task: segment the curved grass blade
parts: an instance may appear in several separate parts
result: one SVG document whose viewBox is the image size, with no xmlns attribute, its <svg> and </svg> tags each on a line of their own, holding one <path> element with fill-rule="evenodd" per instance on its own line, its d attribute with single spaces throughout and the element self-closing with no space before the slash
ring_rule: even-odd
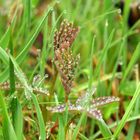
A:
<svg viewBox="0 0 140 140">
<path fill-rule="evenodd" d="M 87 113 L 83 112 L 81 117 L 73 133 L 72 140 L 76 140 L 80 127 L 86 115 L 86 114 Z"/>
<path fill-rule="evenodd" d="M 32 99 L 36 109 L 38 119 L 39 123 L 40 135 L 40 140 L 46 140 L 46 135 L 45 126 L 42 114 L 38 101 L 35 95 L 32 93 L 31 96 L 32 94 Z"/>
<path fill-rule="evenodd" d="M 41 20 L 35 31 L 32 36 L 27 43 L 22 51 L 21 53 L 20 51 L 20 53 L 16 58 L 17 63 L 19 64 L 23 61 L 27 54 L 29 49 L 32 45 L 37 36 L 40 31 L 43 24 L 48 16 L 48 15 L 52 9 L 52 7 L 50 7 Z M 7 67 L 1 75 L 0 73 L 0 80 L 1 78 L 0 82 L 5 82 L 3 81 L 7 80 L 8 76 L 8 71 L 9 67 Z M 1 55 L 1 51 L 0 53 Z"/>
<path fill-rule="evenodd" d="M 116 130 L 111 140 L 115 140 L 121 131 L 124 126 L 126 122 L 129 117 L 132 110 L 138 97 L 140 94 L 140 81 L 138 85 L 138 86 L 131 101 L 127 108 L 125 113 L 118 126 L 116 129 Z"/>
<path fill-rule="evenodd" d="M 64 131 L 65 133 L 64 128 L 64 122 L 63 121 L 64 117 L 61 115 L 59 115 L 59 129 L 58 133 L 59 131 L 57 138 L 59 140 L 65 140 L 65 134 Z"/>
<path fill-rule="evenodd" d="M 3 134 L 4 140 L 18 140 L 16 136 L 15 132 L 10 119 L 8 113 L 5 101 L 4 100 L 1 93 L 0 94 L 0 105 L 2 109 L 2 115 L 3 119 L 2 124 Z"/>
<path fill-rule="evenodd" d="M 135 115 L 137 116 L 133 116 L 126 120 L 128 121 L 125 122 L 129 122 L 136 121 L 138 119 L 140 119 L 140 115 Z M 96 139 L 101 133 L 101 131 L 96 132 L 93 136 L 92 135 L 89 139 L 91 140 Z M 116 127 L 114 126 L 118 126 L 118 122 L 121 122 L 119 121 L 117 122 L 115 122 L 110 125 L 109 126 L 110 129 Z"/>
<path fill-rule="evenodd" d="M 15 81 L 14 68 L 13 64 L 11 60 L 9 60 L 9 72 L 10 86 L 10 94 L 13 94 L 15 91 Z M 11 29 L 10 32 L 10 40 L 9 45 L 10 53 L 13 57 L 13 39 Z"/>
<path fill-rule="evenodd" d="M 115 31 L 113 28 L 112 32 L 111 32 L 109 37 L 102 51 L 102 54 L 99 59 L 99 63 L 96 69 L 95 70 L 95 75 L 94 73 L 95 77 L 98 77 L 100 72 L 100 69 L 105 57 L 107 54 L 109 47 L 110 49 L 111 44 Z"/>
<path fill-rule="evenodd" d="M 104 121 L 103 119 L 102 121 L 98 121 L 98 125 L 100 129 L 103 136 L 109 138 L 111 138 L 112 134 L 109 128 L 105 122 Z"/>
<path fill-rule="evenodd" d="M 16 15 L 18 10 L 18 8 L 17 8 L 14 13 L 14 15 L 11 21 L 10 26 L 9 25 L 5 33 L 0 40 L 0 46 L 2 46 L 2 48 L 6 48 L 8 46 L 10 39 L 10 34 L 11 30 L 13 27 L 16 19 Z"/>
<path fill-rule="evenodd" d="M 23 138 L 23 117 L 21 104 L 19 102 L 17 98 L 13 98 L 11 103 L 12 117 L 14 127 L 16 135 L 17 135 L 17 139 L 20 140 L 24 139 Z"/>
<path fill-rule="evenodd" d="M 136 48 L 131 59 L 131 60 L 128 65 L 125 71 L 123 76 L 121 84 L 122 82 L 123 84 L 123 80 L 124 82 L 126 78 L 132 68 L 135 63 L 140 57 L 140 43 L 139 43 Z"/>
<path fill-rule="evenodd" d="M 29 40 L 22 51 L 20 53 L 16 58 L 16 60 L 18 63 L 19 64 L 23 61 L 27 54 L 29 49 L 35 40 L 41 29 L 41 28 L 45 21 L 48 16 L 48 15 L 50 12 L 51 10 L 52 12 L 52 7 L 49 7 L 49 8 L 41 20 L 38 26 L 37 27 L 36 31 L 34 32 L 31 38 L 30 40 L 29 38 Z"/>
<path fill-rule="evenodd" d="M 7 65 L 9 65 L 9 58 L 7 54 L 2 48 L 0 45 L 0 59 Z"/>
<path fill-rule="evenodd" d="M 27 96 L 31 96 L 36 109 L 38 119 L 39 123 L 40 135 L 41 140 L 45 140 L 46 139 L 46 135 L 45 126 L 43 118 L 40 107 L 39 108 L 39 104 L 36 97 L 32 92 L 32 90 L 30 86 L 29 87 L 25 77 L 24 76 L 20 68 L 12 56 L 10 56 L 10 58 L 15 68 L 15 70 L 19 76 L 18 77 L 21 82 L 25 87 L 25 90 L 27 90 L 29 95 Z M 20 79 L 19 77 L 20 75 Z"/>
<path fill-rule="evenodd" d="M 0 73 L 0 82 L 5 82 L 8 78 L 9 77 L 8 73 L 9 69 L 5 69 L 4 71 Z"/>
</svg>

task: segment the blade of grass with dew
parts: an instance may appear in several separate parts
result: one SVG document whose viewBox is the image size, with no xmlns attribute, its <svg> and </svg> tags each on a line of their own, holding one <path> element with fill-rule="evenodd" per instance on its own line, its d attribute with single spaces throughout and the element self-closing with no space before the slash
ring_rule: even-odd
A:
<svg viewBox="0 0 140 140">
<path fill-rule="evenodd" d="M 21 105 L 16 97 L 15 96 L 12 100 L 11 105 L 12 110 L 11 108 L 12 112 L 12 117 L 14 129 L 18 140 L 22 140 L 23 138 L 23 118 L 22 109 Z"/>
<path fill-rule="evenodd" d="M 31 98 L 32 89 L 29 85 L 25 76 L 19 66 L 14 58 L 9 54 L 10 59 L 12 62 L 13 63 L 17 78 L 18 78 L 21 83 L 24 87 L 25 91 L 29 91 L 25 93 L 26 98 L 29 99 Z"/>
<path fill-rule="evenodd" d="M 16 58 L 16 60 L 18 63 L 19 64 L 23 61 L 27 54 L 29 49 L 35 40 L 37 36 L 40 31 L 43 24 L 45 20 L 48 16 L 48 15 L 52 9 L 51 6 L 46 13 L 45 16 L 44 15 L 40 22 L 32 36 L 27 43 L 24 48 Z M 0 82 L 5 82 L 3 81 L 7 80 L 8 76 L 8 69 L 10 68 L 6 68 L 3 72 L 4 73 L 0 74 L 0 77 L 1 81 Z"/>
<path fill-rule="evenodd" d="M 12 117 L 14 129 L 17 136 L 17 138 L 18 140 L 22 140 L 22 131 L 23 121 L 21 107 L 17 100 L 18 99 L 16 99 L 12 97 L 12 101 L 10 102 L 11 108 L 10 108 L 12 113 Z M 9 68 L 10 72 L 9 70 L 10 85 L 10 93 L 11 95 L 14 94 L 15 90 L 15 81 L 14 70 L 14 66 L 10 58 L 9 59 Z M 13 38 L 11 30 L 10 31 L 10 40 L 9 44 L 10 54 L 13 55 L 13 40 L 12 40 Z"/>
<path fill-rule="evenodd" d="M 131 101 L 126 110 L 125 113 L 118 126 L 116 129 L 116 131 L 115 131 L 111 140 L 115 140 L 116 137 L 117 139 L 117 137 L 120 133 L 126 122 L 129 117 L 132 110 L 138 97 L 140 94 L 140 81 L 138 85 L 138 86 L 134 94 L 132 99 L 131 100 Z"/>
<path fill-rule="evenodd" d="M 6 104 L 2 95 L 2 93 L 0 93 L 0 105 L 2 109 L 2 117 L 3 119 L 2 124 L 3 134 L 4 140 L 18 140 L 16 136 L 15 132 L 10 119 L 8 113 L 7 109 Z"/>
<path fill-rule="evenodd" d="M 39 104 L 36 97 L 32 92 L 30 87 L 29 87 L 25 77 L 24 76 L 20 68 L 12 56 L 10 54 L 10 58 L 13 64 L 18 75 L 20 75 L 20 78 L 19 79 L 24 86 L 26 89 L 27 87 L 27 89 L 30 93 L 34 104 L 36 109 L 38 119 L 39 123 L 40 135 L 41 140 L 45 140 L 46 139 L 46 135 L 45 126 L 41 110 L 39 106 Z"/>
</svg>

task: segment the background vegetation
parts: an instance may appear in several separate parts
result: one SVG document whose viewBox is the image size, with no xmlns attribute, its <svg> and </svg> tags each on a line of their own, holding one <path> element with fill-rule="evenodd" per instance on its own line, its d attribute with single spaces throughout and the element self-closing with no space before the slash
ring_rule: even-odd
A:
<svg viewBox="0 0 140 140">
<path fill-rule="evenodd" d="M 140 99 L 139 95 L 140 91 L 140 87 L 139 76 L 140 72 L 139 65 L 140 64 L 139 21 L 130 27 L 127 22 L 129 17 L 130 7 L 132 0 L 126 0 L 122 16 L 121 11 L 114 6 L 117 1 L 105 0 L 12 0 L 0 0 L 0 81 L 1 85 L 0 96 L 0 140 L 20 140 L 24 139 L 31 140 L 39 139 L 43 140 L 48 139 L 70 140 L 79 139 L 83 140 L 104 139 L 136 140 L 140 139 Z M 93 98 L 105 96 L 114 96 L 120 98 L 120 102 L 107 105 L 100 108 L 105 122 L 100 122 L 93 118 L 89 118 L 85 113 L 68 113 L 67 109 L 63 114 L 56 113 L 52 113 L 45 108 L 57 105 L 65 102 L 65 92 L 58 73 L 57 74 L 54 62 L 54 52 L 53 39 L 55 30 L 59 28 L 64 18 L 80 27 L 80 31 L 72 47 L 73 53 L 76 55 L 80 53 L 80 61 L 75 78 L 74 87 L 68 99 L 74 101 L 81 95 L 85 93 L 91 85 L 97 88 Z M 17 83 L 22 85 L 18 90 Z M 10 82 L 4 84 L 7 80 Z"/>
</svg>

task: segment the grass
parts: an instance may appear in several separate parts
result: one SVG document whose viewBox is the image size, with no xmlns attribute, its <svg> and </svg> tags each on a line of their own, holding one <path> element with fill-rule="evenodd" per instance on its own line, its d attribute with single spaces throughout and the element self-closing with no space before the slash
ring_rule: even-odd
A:
<svg viewBox="0 0 140 140">
<path fill-rule="evenodd" d="M 139 101 L 140 86 L 139 77 L 140 53 L 139 30 L 139 22 L 135 23 L 136 24 L 129 28 L 127 21 L 129 16 L 131 0 L 126 1 L 122 17 L 112 1 L 89 0 L 85 1 L 81 0 L 74 1 L 68 0 L 49 0 L 51 1 L 32 0 L 18 1 L 14 1 L 9 4 L 1 0 L 0 29 L 0 139 L 5 140 L 41 139 L 42 140 L 51 139 L 66 140 L 74 140 L 79 139 L 83 140 L 102 139 L 121 139 L 125 139 L 129 140 L 139 136 L 139 118 L 140 120 Z M 59 28 L 64 18 L 74 23 L 74 27 L 79 26 L 80 30 L 72 46 L 73 56 L 80 54 L 80 60 L 79 65 L 76 71 L 74 86 L 69 96 L 69 100 L 73 103 L 83 94 L 88 90 L 90 91 L 94 86 L 97 89 L 95 94 L 89 98 L 95 98 L 105 96 L 113 96 L 121 98 L 119 103 L 113 103 L 99 108 L 103 115 L 103 121 L 98 121 L 94 118 L 88 117 L 87 113 L 83 111 L 82 113 L 69 112 L 69 103 L 63 113 L 53 113 L 45 108 L 65 103 L 65 90 L 61 81 L 61 76 L 55 65 L 55 56 L 53 43 L 55 30 Z M 48 89 L 50 96 L 33 92 L 34 88 Z M 8 90 L 2 90 L 1 86 L 5 81 L 9 81 L 9 85 Z M 20 83 L 24 88 L 17 90 L 16 83 Z M 128 83 L 134 83 L 131 86 L 131 94 L 127 93 L 129 89 Z M 38 83 L 35 88 L 33 84 L 34 79 Z M 41 78 L 35 79 L 35 75 L 40 75 Z M 47 73 L 48 78 L 44 78 Z"/>
</svg>

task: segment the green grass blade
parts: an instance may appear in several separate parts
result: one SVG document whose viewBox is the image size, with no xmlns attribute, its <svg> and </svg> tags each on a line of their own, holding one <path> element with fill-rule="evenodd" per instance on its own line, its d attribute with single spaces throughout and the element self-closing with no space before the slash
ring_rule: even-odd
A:
<svg viewBox="0 0 140 140">
<path fill-rule="evenodd" d="M 92 42 L 92 47 L 90 57 L 90 64 L 89 68 L 90 72 L 89 77 L 89 89 L 93 88 L 92 87 L 93 77 L 93 57 L 94 47 L 95 41 L 95 37 L 94 35 Z"/>
<path fill-rule="evenodd" d="M 112 30 L 112 31 L 107 41 L 105 46 L 104 47 L 102 51 L 102 54 L 99 59 L 99 63 L 95 71 L 94 77 L 95 75 L 95 77 L 99 76 L 101 64 L 103 63 L 104 59 L 107 54 L 107 52 L 111 45 L 111 42 L 113 38 L 115 30 Z"/>
<path fill-rule="evenodd" d="M 115 132 L 111 140 L 115 140 L 116 137 L 117 139 L 117 137 L 121 131 L 124 126 L 126 122 L 129 117 L 132 110 L 138 97 L 140 93 L 140 82 L 137 88 L 131 101 L 127 108 L 123 117 L 118 125 L 118 127 L 117 127 Z"/>
<path fill-rule="evenodd" d="M 9 75 L 10 79 L 9 77 L 10 81 L 10 92 L 12 95 L 15 91 L 15 79 L 14 72 L 14 68 L 13 64 L 11 60 L 9 60 Z M 10 41 L 9 46 L 10 50 L 10 54 L 13 55 L 13 42 L 12 38 L 13 40 L 12 33 L 11 31 Z"/>
<path fill-rule="evenodd" d="M 4 82 L 8 79 L 9 75 L 8 73 L 8 69 L 5 69 L 4 71 L 0 73 L 0 82 Z"/>
<path fill-rule="evenodd" d="M 18 77 L 21 82 L 24 86 L 28 90 L 30 95 L 28 96 L 31 96 L 36 109 L 38 119 L 39 123 L 40 135 L 41 140 L 45 140 L 46 139 L 46 135 L 45 126 L 43 118 L 40 107 L 39 108 L 39 104 L 36 97 L 32 92 L 31 88 L 29 87 L 25 77 L 22 72 L 20 68 L 12 56 L 10 56 L 10 58 L 14 65 L 16 71 L 19 76 L 20 74 L 20 78 Z"/>
<path fill-rule="evenodd" d="M 12 28 L 13 28 L 15 20 L 16 20 L 17 8 L 14 13 L 14 15 L 9 26 L 8 27 L 6 31 L 0 40 L 0 46 L 2 46 L 2 48 L 6 48 L 8 46 L 10 39 L 10 33 Z"/>
<path fill-rule="evenodd" d="M 10 28 L 9 26 L 7 30 L 1 39 L 0 42 L 0 46 L 3 46 L 1 47 L 6 48 L 8 45 L 10 38 Z"/>
<path fill-rule="evenodd" d="M 43 32 L 43 46 L 41 54 L 40 63 L 40 72 L 42 76 L 44 76 L 45 70 L 46 59 L 47 53 L 47 47 L 46 49 L 48 38 L 47 39 L 48 27 L 48 17 L 45 22 L 45 24 Z"/>
<path fill-rule="evenodd" d="M 99 122 L 101 121 L 98 121 L 98 125 L 100 129 L 103 136 L 109 138 L 113 135 L 112 134 L 109 128 L 105 122 L 103 121 Z"/>
<path fill-rule="evenodd" d="M 1 47 L 0 45 L 0 59 L 7 65 L 9 65 L 9 59 L 7 54 Z"/>
<path fill-rule="evenodd" d="M 87 137 L 80 133 L 78 134 L 81 139 L 84 140 L 89 140 Z"/>
<path fill-rule="evenodd" d="M 41 29 L 42 26 L 51 10 L 52 10 L 51 6 L 43 17 L 36 29 L 36 30 L 33 34 L 32 36 L 27 43 L 24 48 L 17 57 L 16 59 L 19 64 L 23 61 L 27 54 L 29 49 L 32 45 Z M 6 68 L 4 72 L 1 74 L 0 75 L 0 82 L 5 82 L 3 81 L 7 80 L 8 76 L 8 69 L 10 68 Z"/>
<path fill-rule="evenodd" d="M 6 52 L 0 47 L 0 59 L 7 65 L 9 65 L 9 58 Z M 8 73 L 8 69 L 5 69 L 4 71 L 0 73 L 0 82 L 2 82 L 6 81 L 9 75 Z"/>
<path fill-rule="evenodd" d="M 52 9 L 52 7 L 50 7 L 45 14 L 41 20 L 39 24 L 36 29 L 36 30 L 33 34 L 29 41 L 27 43 L 24 48 L 17 57 L 16 59 L 19 64 L 23 61 L 27 54 L 29 49 L 32 45 L 36 38 L 41 29 L 41 28 L 45 21 L 48 16 L 48 15 Z"/>
<path fill-rule="evenodd" d="M 133 66 L 138 59 L 139 57 L 140 59 L 140 43 L 139 43 L 136 48 L 131 59 L 131 60 L 128 65 L 125 71 L 122 79 L 122 84 L 124 82 L 131 69 L 133 68 Z"/>
<path fill-rule="evenodd" d="M 82 0 L 77 0 L 76 2 L 76 6 L 73 12 L 72 11 L 72 16 L 71 16 L 73 20 L 75 20 L 77 16 L 80 9 L 81 1 Z"/>
<path fill-rule="evenodd" d="M 36 109 L 38 119 L 39 123 L 40 135 L 40 139 L 42 140 L 46 140 L 46 133 L 45 126 L 42 114 L 39 104 L 35 95 L 34 94 L 30 94 L 32 95 L 32 99 Z"/>
<path fill-rule="evenodd" d="M 137 121 L 133 121 L 133 123 L 132 121 L 129 127 L 128 133 L 126 137 L 127 140 L 132 140 L 134 135 Z"/>
<path fill-rule="evenodd" d="M 19 102 L 17 98 L 13 98 L 11 104 L 12 116 L 13 124 L 17 138 L 18 140 L 22 140 L 23 138 L 23 117 L 21 104 Z"/>
<path fill-rule="evenodd" d="M 18 140 L 16 136 L 15 132 L 10 119 L 9 116 L 7 109 L 6 104 L 1 93 L 0 94 L 0 105 L 2 109 L 2 117 L 3 119 L 2 124 L 3 134 L 4 140 Z"/>
<path fill-rule="evenodd" d="M 65 140 L 65 133 L 63 120 L 63 116 L 61 115 L 60 114 L 58 120 L 59 118 L 59 127 L 58 131 L 59 129 L 57 139 L 60 140 Z"/>
<path fill-rule="evenodd" d="M 127 122 L 136 121 L 138 119 L 140 119 L 140 115 L 135 115 L 137 116 L 133 116 L 128 119 L 127 118 Z M 94 135 L 90 137 L 90 140 L 96 139 L 101 133 L 101 131 L 99 131 L 94 134 L 92 134 Z M 109 129 L 116 127 L 114 126 L 118 126 L 118 124 L 120 121 L 116 122 L 115 122 L 107 127 L 111 128 Z"/>
<path fill-rule="evenodd" d="M 127 0 L 125 3 L 123 14 L 124 18 L 124 23 L 125 27 L 124 29 L 126 32 L 125 28 L 127 27 L 128 16 L 129 18 L 130 7 L 129 9 L 131 2 L 131 0 Z"/>
<path fill-rule="evenodd" d="M 72 138 L 72 140 L 76 140 L 76 138 L 78 134 L 80 127 L 85 117 L 86 113 L 84 112 L 83 112 L 81 117 L 75 129 L 74 130 Z"/>
<path fill-rule="evenodd" d="M 30 93 L 32 97 L 37 113 L 37 115 L 39 122 L 40 134 L 41 140 L 45 140 L 46 138 L 45 126 L 42 114 L 36 97 L 33 93 Z M 29 87 L 25 77 L 22 72 L 20 68 L 12 56 L 10 56 L 10 58 L 14 66 L 17 73 L 17 75 L 20 75 L 20 77 L 18 76 L 18 77 L 21 82 L 28 91 L 32 90 L 29 88 L 31 87 Z"/>
</svg>

